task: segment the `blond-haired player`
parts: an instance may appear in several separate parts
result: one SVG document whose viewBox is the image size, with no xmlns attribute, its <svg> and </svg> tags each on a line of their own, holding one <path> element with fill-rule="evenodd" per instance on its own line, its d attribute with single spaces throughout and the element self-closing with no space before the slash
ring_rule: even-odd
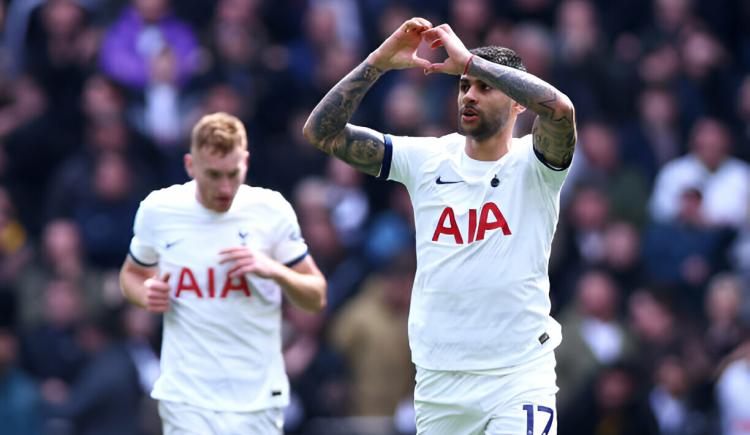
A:
<svg viewBox="0 0 750 435">
<path fill-rule="evenodd" d="M 520 59 L 513 51 L 502 47 L 483 47 L 469 51 L 448 25 L 433 26 L 426 19 L 414 18 L 405 22 L 363 62 L 332 88 L 312 112 L 305 126 L 305 135 L 315 146 L 367 173 L 405 184 L 412 200 L 416 220 L 417 266 L 409 317 L 409 341 L 417 370 L 415 396 L 416 419 L 418 434 L 437 435 L 510 434 L 547 435 L 556 434 L 554 349 L 561 341 L 560 325 L 550 317 L 548 260 L 559 211 L 559 193 L 572 157 L 575 141 L 574 110 L 569 98 L 550 85 L 525 71 Z M 371 85 L 386 71 L 411 67 L 458 76 L 458 132 L 442 137 L 393 137 L 347 123 Z M 537 114 L 531 135 L 521 138 L 511 137 L 517 116 L 528 108 Z M 417 56 L 417 49 L 422 42 L 434 48 L 444 46 L 449 58 L 435 65 Z"/>
<path fill-rule="evenodd" d="M 132 303 L 156 313 L 165 313 L 160 374 L 151 395 L 158 401 L 165 434 L 282 434 L 282 409 L 288 403 L 289 389 L 281 353 L 281 313 L 282 293 L 294 304 L 313 312 L 322 310 L 326 303 L 326 281 L 308 252 L 294 212 L 289 203 L 277 192 L 244 184 L 249 158 L 245 128 L 236 117 L 221 112 L 202 117 L 193 129 L 189 153 L 184 156 L 185 169 L 193 181 L 152 192 L 142 202 L 136 215 L 130 250 L 120 272 L 120 282 L 125 296 Z"/>
</svg>

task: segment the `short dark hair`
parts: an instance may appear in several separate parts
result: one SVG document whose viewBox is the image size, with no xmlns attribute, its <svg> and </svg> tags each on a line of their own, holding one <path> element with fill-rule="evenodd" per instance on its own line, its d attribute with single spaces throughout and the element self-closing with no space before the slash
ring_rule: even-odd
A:
<svg viewBox="0 0 750 435">
<path fill-rule="evenodd" d="M 513 50 L 505 47 L 497 46 L 485 46 L 483 47 L 479 47 L 469 50 L 472 54 L 494 63 L 495 63 L 517 69 L 525 72 L 526 68 L 520 56 Z"/>
</svg>

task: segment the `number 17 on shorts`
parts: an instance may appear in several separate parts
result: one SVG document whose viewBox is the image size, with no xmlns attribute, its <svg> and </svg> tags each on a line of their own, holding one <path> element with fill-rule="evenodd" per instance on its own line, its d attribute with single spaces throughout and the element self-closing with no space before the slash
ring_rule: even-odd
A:
<svg viewBox="0 0 750 435">
<path fill-rule="evenodd" d="M 541 405 L 535 406 L 531 404 L 523 405 L 522 407 L 526 414 L 526 435 L 534 435 L 538 434 L 543 435 L 550 435 L 555 417 L 554 409 L 546 406 Z M 543 429 L 539 432 L 535 431 L 535 420 L 537 427 L 540 427 L 540 423 L 544 424 Z M 539 412 L 540 416 L 536 416 Z"/>
<path fill-rule="evenodd" d="M 515 405 L 512 409 L 508 408 L 500 415 L 491 419 L 484 432 L 484 435 L 557 435 L 557 425 L 554 401 L 554 396 L 548 404 L 521 404 Z"/>
</svg>

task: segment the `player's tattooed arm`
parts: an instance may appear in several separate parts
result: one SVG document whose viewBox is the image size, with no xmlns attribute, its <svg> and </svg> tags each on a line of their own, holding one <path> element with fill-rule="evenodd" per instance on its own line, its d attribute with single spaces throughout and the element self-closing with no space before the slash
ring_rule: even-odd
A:
<svg viewBox="0 0 750 435">
<path fill-rule="evenodd" d="M 551 85 L 535 76 L 516 69 L 496 64 L 475 56 L 470 61 L 468 73 L 499 89 L 519 103 L 537 114 L 532 130 L 533 144 L 536 151 L 542 155 L 547 163 L 557 168 L 567 168 L 572 160 L 576 139 L 575 113 L 573 105 L 569 98 Z"/>
<path fill-rule="evenodd" d="M 348 123 L 364 96 L 377 79 L 382 75 L 383 71 L 364 61 L 334 86 L 316 106 L 306 121 L 303 132 L 306 138 L 317 148 L 346 162 L 360 171 L 376 176 L 380 170 L 385 148 L 382 135 L 373 130 L 352 125 Z"/>
</svg>

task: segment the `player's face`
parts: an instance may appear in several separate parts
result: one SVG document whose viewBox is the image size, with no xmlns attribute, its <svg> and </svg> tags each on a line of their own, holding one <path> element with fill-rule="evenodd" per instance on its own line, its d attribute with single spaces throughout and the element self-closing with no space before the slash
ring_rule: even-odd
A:
<svg viewBox="0 0 750 435">
<path fill-rule="evenodd" d="M 487 139 L 506 127 L 511 116 L 514 106 L 514 101 L 499 90 L 474 77 L 462 75 L 459 82 L 458 103 L 458 131 L 463 134 L 479 140 Z"/>
<path fill-rule="evenodd" d="M 198 199 L 203 206 L 213 211 L 222 212 L 228 211 L 239 188 L 245 179 L 249 154 L 248 151 L 237 148 L 223 156 L 218 153 L 213 153 L 204 148 L 185 155 L 185 163 L 188 173 L 196 182 L 198 190 Z"/>
</svg>

